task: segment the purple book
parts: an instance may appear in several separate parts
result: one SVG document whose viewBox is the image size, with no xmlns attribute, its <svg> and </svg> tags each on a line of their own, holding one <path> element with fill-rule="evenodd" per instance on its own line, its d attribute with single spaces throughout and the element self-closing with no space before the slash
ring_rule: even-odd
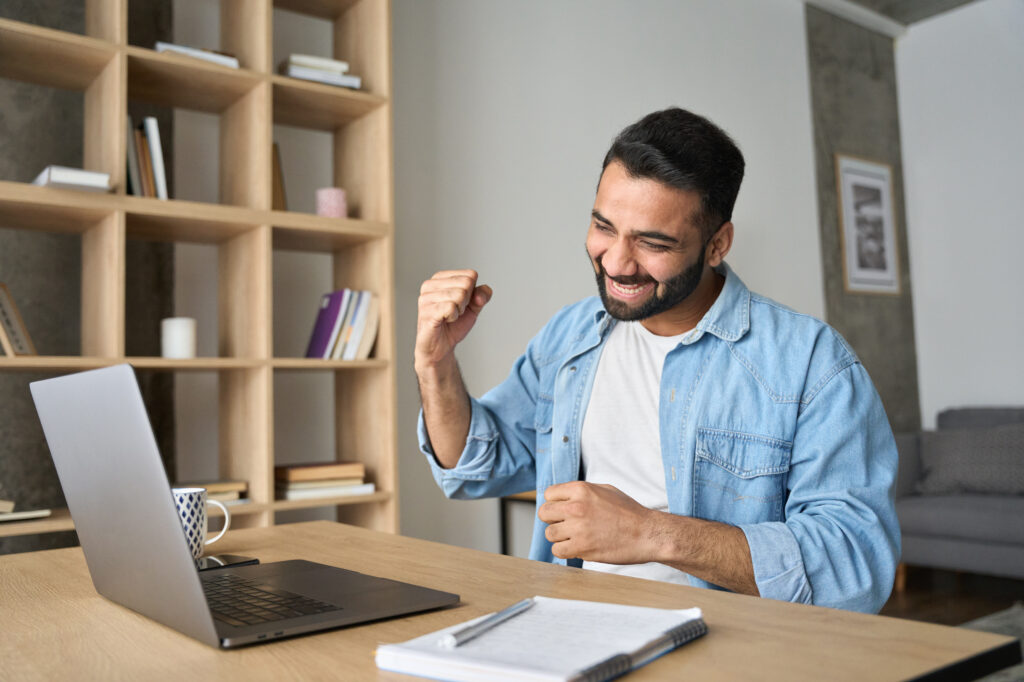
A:
<svg viewBox="0 0 1024 682">
<path fill-rule="evenodd" d="M 320 308 L 308 346 L 305 357 L 322 359 L 330 356 L 333 346 L 333 342 L 337 337 L 339 319 L 343 313 L 342 306 L 346 291 L 344 289 L 323 295 Z"/>
</svg>

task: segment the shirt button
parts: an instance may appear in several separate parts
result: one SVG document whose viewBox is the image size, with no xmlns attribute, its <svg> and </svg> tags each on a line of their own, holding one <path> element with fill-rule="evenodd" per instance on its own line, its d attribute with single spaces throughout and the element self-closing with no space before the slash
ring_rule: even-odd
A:
<svg viewBox="0 0 1024 682">
<path fill-rule="evenodd" d="M 577 371 L 577 367 L 575 366 L 571 366 L 569 369 L 570 372 L 574 372 Z"/>
<path fill-rule="evenodd" d="M 567 436 L 563 436 L 562 441 L 564 443 L 568 443 L 569 441 L 569 437 Z"/>
</svg>

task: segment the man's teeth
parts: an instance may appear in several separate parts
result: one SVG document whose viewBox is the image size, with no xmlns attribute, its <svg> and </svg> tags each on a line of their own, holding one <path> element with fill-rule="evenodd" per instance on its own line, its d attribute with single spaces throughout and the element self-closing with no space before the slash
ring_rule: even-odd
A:
<svg viewBox="0 0 1024 682">
<path fill-rule="evenodd" d="M 628 295 L 635 294 L 645 288 L 648 284 L 635 285 L 631 286 L 620 284 L 612 280 L 611 284 L 616 290 Z"/>
</svg>

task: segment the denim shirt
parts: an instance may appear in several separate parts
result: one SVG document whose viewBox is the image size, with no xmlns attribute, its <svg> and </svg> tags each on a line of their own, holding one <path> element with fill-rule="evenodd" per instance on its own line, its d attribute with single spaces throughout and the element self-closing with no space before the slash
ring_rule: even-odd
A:
<svg viewBox="0 0 1024 682">
<path fill-rule="evenodd" d="M 748 540 L 757 587 L 763 597 L 877 613 L 889 595 L 900 550 L 900 537 L 892 496 L 897 463 L 896 445 L 881 401 L 865 369 L 841 336 L 825 323 L 750 292 L 735 273 L 724 264 L 717 270 L 726 277 L 724 288 L 688 343 L 678 345 L 666 356 L 660 388 L 660 442 L 670 513 L 739 526 Z M 418 439 L 440 487 L 449 498 L 495 497 L 535 489 L 541 506 L 547 486 L 580 480 L 582 427 L 602 347 L 615 320 L 606 313 L 599 299 L 592 297 L 561 309 L 529 344 L 506 380 L 473 403 L 467 443 L 455 468 L 443 470 L 434 458 L 421 413 Z M 542 521 L 534 521 L 530 558 L 578 566 L 580 561 L 554 558 Z M 694 586 L 717 587 L 691 575 Z"/>
</svg>

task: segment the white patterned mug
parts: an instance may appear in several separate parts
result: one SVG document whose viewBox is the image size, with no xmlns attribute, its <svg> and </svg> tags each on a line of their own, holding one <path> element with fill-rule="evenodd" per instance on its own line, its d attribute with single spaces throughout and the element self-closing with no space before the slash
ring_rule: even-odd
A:
<svg viewBox="0 0 1024 682">
<path fill-rule="evenodd" d="M 181 523 L 193 558 L 198 559 L 203 556 L 205 546 L 213 543 L 220 539 L 227 531 L 230 525 L 230 514 L 226 506 L 216 500 L 207 500 L 207 489 L 199 487 L 187 487 L 183 488 L 171 488 Z M 207 504 L 219 505 L 225 516 L 224 528 L 214 537 L 207 541 Z"/>
</svg>

